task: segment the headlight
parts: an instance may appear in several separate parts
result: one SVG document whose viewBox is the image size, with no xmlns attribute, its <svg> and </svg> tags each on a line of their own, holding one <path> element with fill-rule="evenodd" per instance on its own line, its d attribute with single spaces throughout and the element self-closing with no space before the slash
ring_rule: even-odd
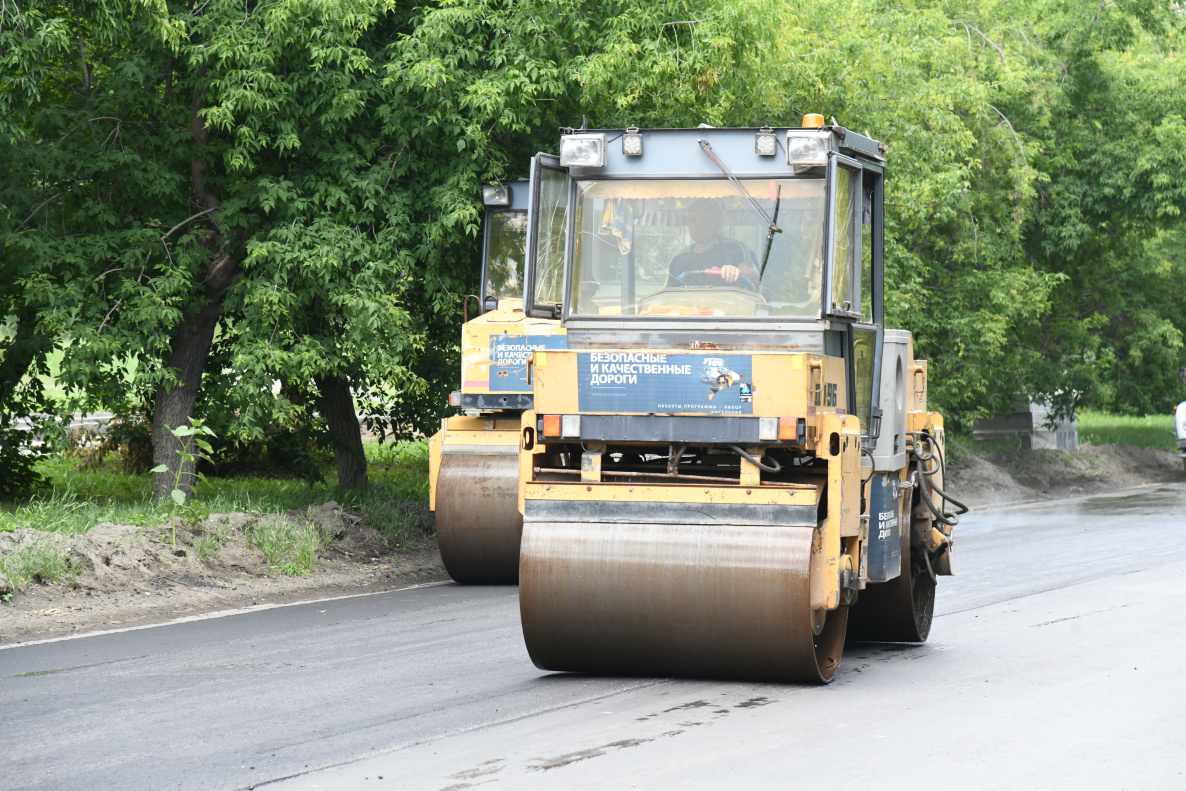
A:
<svg viewBox="0 0 1186 791">
<path fill-rule="evenodd" d="M 510 187 L 506 185 L 499 185 L 497 186 L 484 186 L 482 189 L 482 196 L 484 205 L 489 206 L 509 206 L 511 202 L 510 195 Z"/>
<path fill-rule="evenodd" d="M 786 140 L 787 164 L 798 167 L 808 167 L 823 166 L 827 164 L 828 144 L 830 137 L 830 133 L 807 132 L 799 131 L 788 131 Z"/>
<path fill-rule="evenodd" d="M 601 133 L 562 135 L 560 149 L 560 163 L 562 167 L 600 168 L 605 166 L 606 154 L 606 136 Z"/>
</svg>

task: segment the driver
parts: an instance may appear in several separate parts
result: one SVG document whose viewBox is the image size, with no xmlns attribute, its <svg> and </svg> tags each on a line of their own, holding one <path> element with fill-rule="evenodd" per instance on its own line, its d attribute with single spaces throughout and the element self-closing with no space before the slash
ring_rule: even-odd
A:
<svg viewBox="0 0 1186 791">
<path fill-rule="evenodd" d="M 668 287 L 678 287 L 685 284 L 677 278 L 687 273 L 704 273 L 708 270 L 719 270 L 719 277 L 726 283 L 735 283 L 741 276 L 757 284 L 759 274 L 753 255 L 747 246 L 719 235 L 723 222 L 722 211 L 719 201 L 711 198 L 699 198 L 692 203 L 688 212 L 688 232 L 693 241 L 692 245 L 674 256 L 669 269 Z"/>
</svg>

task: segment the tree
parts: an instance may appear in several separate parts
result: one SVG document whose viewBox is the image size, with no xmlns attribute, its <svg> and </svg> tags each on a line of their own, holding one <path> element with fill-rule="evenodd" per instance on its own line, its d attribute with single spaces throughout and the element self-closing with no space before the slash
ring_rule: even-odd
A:
<svg viewBox="0 0 1186 791">
<path fill-rule="evenodd" d="M 192 485 L 194 469 L 184 466 L 173 429 L 191 419 L 218 322 L 239 308 L 247 292 L 245 262 L 253 241 L 271 232 L 276 189 L 287 178 L 328 183 L 326 167 L 351 141 L 342 137 L 361 110 L 370 63 L 355 45 L 388 7 L 378 3 L 246 5 L 214 1 L 194 8 L 135 2 L 86 5 L 76 10 L 46 3 L 28 3 L 18 12 L 7 7 L 0 45 L 8 73 L 4 153 L 23 168 L 5 171 L 4 195 L 11 217 L 28 210 L 29 222 L 7 228 L 4 247 L 21 260 L 22 311 L 36 316 L 37 333 L 67 344 L 62 377 L 89 400 L 112 404 L 129 397 L 129 386 L 110 361 L 138 359 L 139 388 L 152 390 L 154 460 L 168 469 L 156 475 L 156 496 L 166 496 L 177 479 L 185 491 Z M 302 373 L 320 378 L 336 416 L 349 393 L 334 376 L 341 361 L 329 358 Z M 396 310 L 381 318 L 385 327 L 409 340 L 410 329 Z M 244 420 L 277 411 L 256 403 Z M 253 395 L 270 401 L 271 386 Z M 266 273 L 273 289 L 284 284 Z"/>
</svg>

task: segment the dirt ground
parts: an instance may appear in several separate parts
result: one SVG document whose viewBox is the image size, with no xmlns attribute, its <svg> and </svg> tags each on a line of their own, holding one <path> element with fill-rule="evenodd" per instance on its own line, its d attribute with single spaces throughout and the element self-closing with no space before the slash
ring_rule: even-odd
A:
<svg viewBox="0 0 1186 791">
<path fill-rule="evenodd" d="M 166 525 L 153 529 L 102 523 L 84 535 L 59 537 L 22 529 L 0 535 L 0 552 L 9 552 L 37 541 L 61 541 L 67 548 L 75 571 L 68 583 L 27 585 L 0 606 L 0 646 L 68 634 L 136 626 L 223 610 L 385 590 L 448 579 L 434 539 L 422 539 L 409 548 L 394 548 L 357 514 L 330 502 L 314 510 L 261 517 L 240 513 L 215 514 L 193 530 L 180 529 L 176 546 Z M 947 490 L 971 508 L 1058 498 L 1184 479 L 1182 462 L 1176 453 L 1128 446 L 1087 446 L 1075 451 L 980 452 L 949 448 Z M 274 527 L 286 523 L 315 527 L 326 543 L 309 575 L 291 576 L 267 560 L 248 538 L 270 519 Z M 196 550 L 203 536 L 219 535 L 221 546 L 203 561 Z M 0 594 L 7 590 L 0 578 Z"/>
<path fill-rule="evenodd" d="M 1186 480 L 1182 460 L 1175 452 L 1131 446 L 1106 445 L 1096 446 L 1086 445 L 1074 451 L 1053 450 L 993 452 L 949 448 L 947 490 L 955 497 L 971 507 L 1054 499 L 1151 484 Z"/>
<path fill-rule="evenodd" d="M 191 530 L 179 528 L 176 546 L 168 523 L 155 529 L 104 523 L 79 536 L 58 536 L 25 529 L 0 534 L 0 552 L 6 553 L 38 542 L 57 541 L 65 548 L 75 570 L 70 580 L 59 584 L 27 584 L 0 607 L 0 645 L 81 632 L 124 628 L 228 609 L 393 589 L 447 579 L 434 539 L 422 539 L 409 548 L 394 548 L 358 515 L 331 502 L 311 511 L 257 517 L 243 513 L 215 514 Z M 262 526 L 283 527 L 287 525 L 315 528 L 327 544 L 319 553 L 312 573 L 297 577 L 268 562 L 263 552 L 248 540 Z M 203 561 L 196 550 L 203 536 L 220 536 L 220 546 Z"/>
</svg>

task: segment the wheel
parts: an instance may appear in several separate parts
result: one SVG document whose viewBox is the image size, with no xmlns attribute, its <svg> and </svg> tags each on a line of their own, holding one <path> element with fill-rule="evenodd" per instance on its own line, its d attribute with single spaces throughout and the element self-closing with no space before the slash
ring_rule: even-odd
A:
<svg viewBox="0 0 1186 791">
<path fill-rule="evenodd" d="M 889 582 L 872 584 L 859 594 L 856 604 L 851 609 L 848 628 L 848 641 L 903 642 L 921 643 L 927 640 L 933 617 L 936 583 L 924 557 L 912 551 L 910 518 L 908 511 L 903 520 L 901 552 L 903 573 Z"/>
</svg>

